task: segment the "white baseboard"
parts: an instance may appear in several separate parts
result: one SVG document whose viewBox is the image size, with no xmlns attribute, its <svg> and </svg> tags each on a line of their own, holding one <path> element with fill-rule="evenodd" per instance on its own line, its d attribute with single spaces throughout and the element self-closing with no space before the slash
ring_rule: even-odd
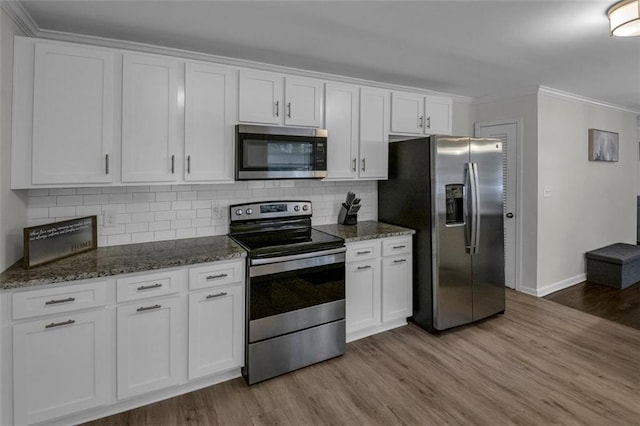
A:
<svg viewBox="0 0 640 426">
<path fill-rule="evenodd" d="M 577 275 L 555 283 L 550 284 L 540 288 L 524 287 L 524 286 L 519 289 L 520 292 L 538 297 L 543 297 L 552 293 L 572 286 L 579 283 L 586 281 L 586 274 L 582 273 Z"/>
</svg>

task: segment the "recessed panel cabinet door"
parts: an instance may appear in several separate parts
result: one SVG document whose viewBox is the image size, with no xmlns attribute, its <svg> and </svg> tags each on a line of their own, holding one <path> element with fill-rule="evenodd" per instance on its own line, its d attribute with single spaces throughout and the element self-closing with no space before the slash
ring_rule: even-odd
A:
<svg viewBox="0 0 640 426">
<path fill-rule="evenodd" d="M 169 182 L 177 180 L 178 155 L 178 62 L 161 57 L 129 54 L 124 54 L 123 59 L 122 145 L 122 182 Z"/>
<path fill-rule="evenodd" d="M 391 131 L 394 132 L 418 134 L 422 134 L 424 125 L 424 97 L 417 94 L 393 91 L 392 95 L 391 118 Z"/>
<path fill-rule="evenodd" d="M 390 93 L 387 91 L 368 88 L 361 88 L 360 115 L 360 146 L 359 177 L 371 179 L 386 179 L 388 175 L 388 154 L 389 132 L 390 110 Z"/>
<path fill-rule="evenodd" d="M 179 365 L 178 352 L 178 336 L 181 331 L 180 308 L 179 297 L 158 299 L 149 299 L 117 307 L 117 399 L 122 399 L 160 389 L 176 384 Z"/>
<path fill-rule="evenodd" d="M 185 181 L 232 181 L 234 160 L 233 152 L 235 135 L 234 130 L 237 99 L 237 72 L 233 69 L 219 66 L 197 63 L 187 63 L 185 73 L 185 169 L 184 177 Z"/>
<path fill-rule="evenodd" d="M 320 127 L 322 124 L 322 113 L 323 85 L 321 81 L 307 78 L 286 77 L 285 82 L 285 98 L 286 102 L 284 114 L 285 124 L 295 126 L 301 126 Z"/>
<path fill-rule="evenodd" d="M 424 130 L 427 134 L 450 135 L 452 134 L 452 99 L 447 97 L 427 96 L 425 99 L 425 121 Z"/>
<path fill-rule="evenodd" d="M 346 286 L 345 290 L 346 294 L 346 332 L 348 333 L 380 324 L 381 320 L 381 284 L 380 259 L 376 258 L 360 262 L 346 263 Z"/>
<path fill-rule="evenodd" d="M 283 78 L 281 74 L 267 72 L 248 70 L 240 70 L 239 77 L 239 121 L 268 124 L 282 124 L 284 115 L 283 92 Z"/>
<path fill-rule="evenodd" d="M 15 325 L 13 331 L 14 417 L 14 423 L 20 425 L 46 421 L 62 416 L 104 404 L 108 401 L 109 379 L 109 371 L 107 359 L 110 353 L 107 347 L 107 314 L 105 309 L 93 312 L 73 313 L 59 317 L 37 320 Z"/>
<path fill-rule="evenodd" d="M 114 179 L 108 163 L 112 154 L 113 137 L 114 93 L 114 56 L 112 52 L 94 48 L 37 43 L 35 47 L 33 115 L 32 184 L 59 184 L 110 183 Z"/>
<path fill-rule="evenodd" d="M 406 319 L 412 315 L 412 254 L 408 253 L 400 256 L 384 257 L 382 261 L 382 321 L 388 321 L 402 318 Z"/>
<path fill-rule="evenodd" d="M 358 156 L 359 94 L 359 88 L 355 86 L 327 83 L 325 90 L 325 102 L 326 106 L 325 117 L 325 126 L 328 135 L 327 150 L 327 179 L 353 179 L 357 177 Z"/>
</svg>

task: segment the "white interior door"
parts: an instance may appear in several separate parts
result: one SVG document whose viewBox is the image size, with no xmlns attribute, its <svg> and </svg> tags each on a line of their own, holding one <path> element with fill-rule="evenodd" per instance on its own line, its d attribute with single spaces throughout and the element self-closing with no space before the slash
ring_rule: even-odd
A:
<svg viewBox="0 0 640 426">
<path fill-rule="evenodd" d="M 519 198 L 518 191 L 518 153 L 520 142 L 519 121 L 504 121 L 506 122 L 475 123 L 475 136 L 495 138 L 503 140 L 503 148 L 506 152 L 505 191 L 505 216 L 504 220 L 505 234 L 505 285 L 510 288 L 516 288 L 518 269 L 519 249 L 518 232 L 520 220 L 518 213 Z"/>
</svg>

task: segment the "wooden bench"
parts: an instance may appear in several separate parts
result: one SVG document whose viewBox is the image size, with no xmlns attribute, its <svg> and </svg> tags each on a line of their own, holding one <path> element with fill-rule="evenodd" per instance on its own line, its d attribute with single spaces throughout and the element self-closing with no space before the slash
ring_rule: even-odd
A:
<svg viewBox="0 0 640 426">
<path fill-rule="evenodd" d="M 623 243 L 616 243 L 611 245 L 587 252 L 586 254 L 587 264 L 587 281 L 622 289 L 640 281 L 640 247 L 635 245 Z"/>
</svg>

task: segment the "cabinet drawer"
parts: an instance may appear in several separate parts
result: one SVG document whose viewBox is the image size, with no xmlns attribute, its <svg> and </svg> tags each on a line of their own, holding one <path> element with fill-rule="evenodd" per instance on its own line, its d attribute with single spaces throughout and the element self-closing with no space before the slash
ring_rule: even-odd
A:
<svg viewBox="0 0 640 426">
<path fill-rule="evenodd" d="M 182 270 L 170 271 L 132 276 L 117 279 L 117 302 L 129 301 L 175 293 L 181 290 L 180 286 Z"/>
<path fill-rule="evenodd" d="M 13 319 L 20 319 L 52 314 L 56 314 L 61 313 L 102 306 L 106 305 L 106 281 L 100 281 L 77 285 L 71 285 L 53 288 L 20 292 L 13 294 Z"/>
<path fill-rule="evenodd" d="M 236 261 L 232 262 L 210 264 L 206 266 L 190 268 L 189 273 L 189 289 L 192 290 L 233 283 L 242 282 L 244 278 L 244 270 L 242 261 Z"/>
<path fill-rule="evenodd" d="M 375 258 L 380 255 L 380 239 L 373 239 L 363 242 L 351 243 L 347 244 L 346 262 L 350 262 L 363 260 Z"/>
<path fill-rule="evenodd" d="M 411 253 L 412 247 L 412 236 L 407 237 L 393 238 L 382 239 L 382 256 L 387 256 L 400 254 Z"/>
</svg>

